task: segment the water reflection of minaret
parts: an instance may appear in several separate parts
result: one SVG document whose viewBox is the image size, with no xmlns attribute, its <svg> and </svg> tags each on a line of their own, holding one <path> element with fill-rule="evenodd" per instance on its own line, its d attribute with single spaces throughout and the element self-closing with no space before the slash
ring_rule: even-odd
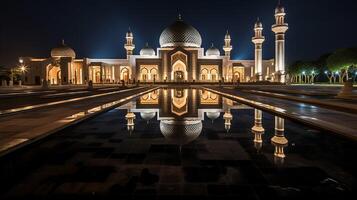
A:
<svg viewBox="0 0 357 200">
<path fill-rule="evenodd" d="M 227 132 L 228 133 L 231 128 L 231 122 L 233 118 L 232 114 L 230 113 L 230 109 L 227 109 L 229 110 L 225 112 L 223 116 L 224 122 L 225 120 L 224 126 L 225 124 L 225 129 Z"/>
<path fill-rule="evenodd" d="M 255 109 L 255 115 L 254 126 L 252 128 L 252 132 L 254 135 L 254 144 L 255 148 L 259 151 L 261 149 L 262 145 L 262 134 L 264 134 L 265 129 L 263 128 L 262 123 L 262 111 L 257 109 Z"/>
<path fill-rule="evenodd" d="M 136 116 L 135 115 L 134 113 L 129 110 L 131 109 L 128 109 L 128 111 L 126 115 L 125 116 L 125 117 L 127 121 L 127 129 L 131 135 L 132 131 L 133 132 L 135 125 L 134 121 Z"/>
<path fill-rule="evenodd" d="M 278 164 L 278 163 L 282 164 L 284 161 L 284 159 L 286 156 L 284 152 L 284 149 L 287 145 L 288 147 L 288 141 L 285 136 L 284 133 L 284 119 L 279 117 L 275 116 L 275 135 L 271 140 L 272 143 L 275 147 L 274 158 L 274 162 Z"/>
</svg>

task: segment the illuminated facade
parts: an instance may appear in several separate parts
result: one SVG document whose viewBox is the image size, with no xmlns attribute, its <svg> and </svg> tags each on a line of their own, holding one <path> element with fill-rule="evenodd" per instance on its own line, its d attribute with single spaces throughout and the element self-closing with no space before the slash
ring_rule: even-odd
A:
<svg viewBox="0 0 357 200">
<path fill-rule="evenodd" d="M 279 5 L 276 9 L 276 15 L 277 24 L 273 26 L 273 30 L 276 34 L 276 59 L 262 60 L 262 44 L 265 38 L 262 34 L 262 25 L 259 21 L 255 24 L 254 29 L 255 34 L 252 40 L 255 45 L 255 60 L 235 60 L 231 58 L 231 51 L 234 47 L 231 43 L 233 41 L 228 31 L 222 39 L 224 55 L 213 44 L 205 50 L 201 45 L 202 39 L 199 31 L 182 20 L 181 16 L 172 24 L 162 31 L 160 38 L 160 47 L 155 50 L 147 44 L 141 49 L 139 54 L 135 54 L 135 38 L 133 33 L 130 29 L 126 34 L 124 47 L 127 55 L 124 59 L 107 59 L 77 58 L 73 49 L 68 46 L 63 42 L 59 47 L 52 49 L 50 58 L 40 58 L 21 57 L 28 69 L 24 76 L 25 84 L 40 84 L 46 80 L 50 85 L 87 84 L 90 80 L 94 83 L 107 83 L 132 82 L 136 81 L 145 82 L 238 82 L 265 81 L 277 81 L 284 82 L 285 65 L 284 54 L 284 34 L 287 29 L 287 25 L 284 21 L 285 12 L 283 7 Z M 276 75 L 278 72 L 280 75 L 278 80 Z"/>
<path fill-rule="evenodd" d="M 201 133 L 203 125 L 202 122 L 206 117 L 213 122 L 223 114 L 224 126 L 227 132 L 229 132 L 233 118 L 232 114 L 230 112 L 231 109 L 251 109 L 251 107 L 231 101 L 212 92 L 203 90 L 182 88 L 170 89 L 164 88 L 164 89 L 151 92 L 144 95 L 139 98 L 134 102 L 121 106 L 120 109 L 128 109 L 128 114 L 126 115 L 127 123 L 127 127 L 128 131 L 133 131 L 135 125 L 133 119 L 140 115 L 140 118 L 150 123 L 150 121 L 158 120 L 160 123 L 160 130 L 161 132 L 167 140 L 180 145 L 188 143 L 197 138 Z"/>
</svg>

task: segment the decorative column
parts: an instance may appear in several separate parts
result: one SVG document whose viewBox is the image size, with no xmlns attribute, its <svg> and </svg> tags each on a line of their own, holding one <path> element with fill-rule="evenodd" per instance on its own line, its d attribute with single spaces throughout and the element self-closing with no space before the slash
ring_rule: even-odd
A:
<svg viewBox="0 0 357 200">
<path fill-rule="evenodd" d="M 130 29 L 130 27 L 128 31 L 126 34 L 126 45 L 125 43 L 124 47 L 126 50 L 127 57 L 128 59 L 130 55 L 133 55 L 133 51 L 135 48 L 135 44 L 133 42 L 133 38 L 134 40 L 133 34 Z"/>
<path fill-rule="evenodd" d="M 254 27 L 255 35 L 252 39 L 252 41 L 255 45 L 255 69 L 254 67 L 255 75 L 255 80 L 257 81 L 261 81 L 263 80 L 262 75 L 262 47 L 263 43 L 265 40 L 265 38 L 262 33 L 263 29 L 262 23 L 259 21 L 259 17 L 256 22 Z"/>
<path fill-rule="evenodd" d="M 275 46 L 275 77 L 278 76 L 278 80 L 274 80 L 283 83 L 285 83 L 285 34 L 288 29 L 288 25 L 285 21 L 285 15 L 286 15 L 284 7 L 280 4 L 280 0 L 279 3 L 275 10 L 275 17 L 276 23 L 272 26 L 272 30 L 275 34 L 276 39 Z"/>
<path fill-rule="evenodd" d="M 275 147 L 274 157 L 276 162 L 283 162 L 283 161 L 285 157 L 284 148 L 288 145 L 288 141 L 285 136 L 284 133 L 284 119 L 279 117 L 275 116 L 275 135 L 271 140 L 272 143 Z"/>
<path fill-rule="evenodd" d="M 229 57 L 230 59 L 230 53 L 233 48 L 232 49 L 231 41 L 231 37 L 228 31 L 229 30 L 227 30 L 224 41 L 225 43 L 225 45 L 223 47 L 224 53 L 225 51 L 225 56 Z"/>
</svg>

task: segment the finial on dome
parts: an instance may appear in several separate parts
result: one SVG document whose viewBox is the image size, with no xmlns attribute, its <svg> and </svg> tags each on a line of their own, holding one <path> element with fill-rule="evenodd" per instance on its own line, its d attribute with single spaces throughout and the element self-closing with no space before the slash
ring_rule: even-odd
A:
<svg viewBox="0 0 357 200">
<path fill-rule="evenodd" d="M 212 41 L 211 46 L 212 47 L 214 47 L 214 43 Z"/>
<path fill-rule="evenodd" d="M 149 45 L 147 41 L 145 44 L 145 47 L 149 47 Z"/>
<path fill-rule="evenodd" d="M 66 40 L 62 39 L 62 43 L 60 43 L 64 46 L 65 45 L 65 41 Z"/>
<path fill-rule="evenodd" d="M 275 10 L 275 12 L 276 14 L 281 13 L 285 13 L 285 10 L 281 2 L 281 0 L 278 0 L 278 4 Z"/>
</svg>

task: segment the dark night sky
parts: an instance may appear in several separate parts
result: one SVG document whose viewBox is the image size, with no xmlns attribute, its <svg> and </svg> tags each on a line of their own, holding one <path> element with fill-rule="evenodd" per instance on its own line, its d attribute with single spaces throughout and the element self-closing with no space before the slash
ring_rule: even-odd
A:
<svg viewBox="0 0 357 200">
<path fill-rule="evenodd" d="M 203 1 L 185 0 L 178 1 L 164 0 L 157 1 L 121 0 L 63 0 L 59 1 L 41 0 L 6 0 L 1 2 L 0 13 L 0 66 L 15 66 L 18 56 L 49 57 L 50 49 L 59 44 L 62 38 L 76 51 L 78 57 L 103 58 L 125 58 L 125 52 L 123 47 L 125 34 L 129 25 L 134 33 L 136 48 L 134 52 L 138 53 L 147 40 L 152 47 L 159 47 L 159 37 L 162 30 L 177 18 L 178 10 L 182 15 L 184 20 L 198 29 L 203 39 L 203 47 L 207 48 L 212 42 L 221 49 L 225 32 L 228 27 L 232 37 L 233 50 L 232 57 L 236 59 L 252 59 L 254 55 L 254 47 L 250 40 L 253 34 L 252 29 L 256 18 L 260 17 L 265 29 L 264 33 L 266 37 L 263 53 L 264 58 L 274 58 L 274 36 L 270 28 L 274 21 L 274 9 L 277 4 L 277 0 L 219 0 L 212 2 L 207 0 Z M 353 46 L 357 45 L 357 3 L 353 0 L 282 0 L 287 12 L 287 20 L 290 29 L 287 34 L 286 54 L 288 63 L 298 59 L 312 59 L 337 48 Z"/>
</svg>

